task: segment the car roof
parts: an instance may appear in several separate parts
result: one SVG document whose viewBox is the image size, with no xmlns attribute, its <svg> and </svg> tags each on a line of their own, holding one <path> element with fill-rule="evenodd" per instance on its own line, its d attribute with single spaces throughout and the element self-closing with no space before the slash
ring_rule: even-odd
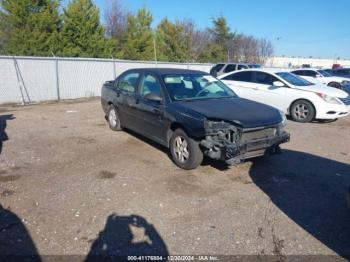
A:
<svg viewBox="0 0 350 262">
<path fill-rule="evenodd" d="M 287 72 L 291 71 L 290 70 L 282 68 L 272 68 L 265 67 L 261 68 L 253 68 L 240 70 L 231 72 L 231 73 L 235 73 L 247 71 L 258 71 L 270 73 Z"/>
<path fill-rule="evenodd" d="M 232 74 L 236 74 L 242 72 L 262 72 L 269 73 L 273 74 L 281 72 L 290 72 L 290 70 L 282 68 L 270 68 L 267 67 L 263 68 L 253 68 L 240 70 L 229 72 L 225 74 L 219 76 L 219 79 L 221 79 L 227 76 Z"/>
<path fill-rule="evenodd" d="M 326 69 L 318 68 L 295 68 L 297 69 L 293 69 L 292 71 L 303 70 L 310 70 L 313 71 L 324 70 Z"/>
<path fill-rule="evenodd" d="M 259 65 L 258 63 L 254 63 L 240 62 L 228 62 L 230 63 L 226 62 L 222 62 L 224 63 L 217 63 L 213 66 L 220 65 L 218 64 L 223 65 L 237 64 L 240 65 Z"/>
<path fill-rule="evenodd" d="M 159 75 L 178 74 L 209 74 L 206 72 L 202 71 L 185 69 L 173 68 L 134 68 L 136 69 L 131 69 L 127 71 L 133 71 L 146 72 L 153 73 Z"/>
</svg>

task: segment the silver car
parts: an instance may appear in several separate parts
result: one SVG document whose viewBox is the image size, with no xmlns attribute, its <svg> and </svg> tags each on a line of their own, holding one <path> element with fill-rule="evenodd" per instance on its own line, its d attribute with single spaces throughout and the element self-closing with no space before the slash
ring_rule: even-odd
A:
<svg viewBox="0 0 350 262">
<path fill-rule="evenodd" d="M 249 63 L 219 63 L 212 67 L 211 71 L 210 69 L 210 74 L 216 77 L 227 73 L 244 69 L 255 68 L 261 68 L 261 65 L 257 64 Z"/>
</svg>

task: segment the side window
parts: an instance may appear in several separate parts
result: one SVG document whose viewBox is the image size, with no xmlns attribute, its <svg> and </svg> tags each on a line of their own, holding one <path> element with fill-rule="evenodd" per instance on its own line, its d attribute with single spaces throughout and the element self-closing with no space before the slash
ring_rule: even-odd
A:
<svg viewBox="0 0 350 262">
<path fill-rule="evenodd" d="M 306 75 L 304 76 L 315 77 L 316 77 L 317 73 L 316 71 L 309 70 L 305 70 L 304 74 Z"/>
<path fill-rule="evenodd" d="M 243 82 L 251 82 L 252 80 L 252 72 L 250 71 L 246 71 L 244 72 L 240 72 L 229 75 L 223 78 L 223 80 L 242 81 Z"/>
<path fill-rule="evenodd" d="M 236 67 L 236 65 L 234 64 L 229 64 L 225 67 L 224 72 L 226 73 L 235 71 Z"/>
<path fill-rule="evenodd" d="M 145 74 L 142 80 L 141 86 L 140 89 L 140 96 L 144 97 L 145 96 L 148 94 L 153 93 L 158 95 L 161 96 L 161 87 L 155 76 L 154 76 L 150 74 Z"/>
<path fill-rule="evenodd" d="M 304 71 L 302 70 L 298 70 L 296 71 L 292 71 L 292 73 L 296 75 L 303 76 L 304 75 Z"/>
<path fill-rule="evenodd" d="M 255 81 L 253 82 L 261 84 L 268 85 L 272 86 L 274 81 L 278 81 L 279 80 L 275 77 L 269 74 L 262 72 L 256 72 L 255 77 Z"/>
<path fill-rule="evenodd" d="M 223 68 L 224 64 L 219 64 L 215 66 L 215 70 L 218 72 Z"/>
<path fill-rule="evenodd" d="M 118 82 L 118 87 L 123 90 L 132 93 L 134 93 L 136 88 L 137 88 L 137 85 L 140 74 L 138 73 L 129 73 L 122 77 Z"/>
<path fill-rule="evenodd" d="M 248 69 L 248 66 L 244 65 L 238 65 L 238 66 L 237 70 Z"/>
</svg>

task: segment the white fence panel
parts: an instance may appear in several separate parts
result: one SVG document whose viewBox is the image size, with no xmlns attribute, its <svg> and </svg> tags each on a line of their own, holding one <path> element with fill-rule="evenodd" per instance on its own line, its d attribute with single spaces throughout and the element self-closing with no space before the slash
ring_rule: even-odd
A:
<svg viewBox="0 0 350 262">
<path fill-rule="evenodd" d="M 14 65 L 14 61 L 10 59 L 0 59 L 0 103 L 21 102 L 21 93 L 19 87 L 19 83 L 16 74 L 15 66 Z"/>
<path fill-rule="evenodd" d="M 101 88 L 102 84 L 107 80 L 111 80 L 126 70 L 133 68 L 150 68 L 154 67 L 191 69 L 209 72 L 211 64 L 179 63 L 135 61 L 104 59 L 78 58 L 53 58 L 31 57 L 18 57 L 0 56 L 0 104 L 7 103 L 39 102 L 44 101 L 64 99 L 72 99 L 97 96 L 100 96 Z"/>
<path fill-rule="evenodd" d="M 102 84 L 106 81 L 114 78 L 113 67 L 113 62 L 95 61 L 87 61 L 63 60 L 58 63 L 60 99 L 73 99 L 87 97 L 100 96 L 101 92 L 101 88 Z"/>
<path fill-rule="evenodd" d="M 31 102 L 37 102 L 49 100 L 57 99 L 57 91 L 55 87 L 56 78 L 55 77 L 55 61 L 51 60 L 37 60 L 33 64 L 33 60 L 23 59 L 17 59 L 19 73 L 22 75 L 23 79 L 24 88 L 27 90 L 29 98 Z"/>
</svg>

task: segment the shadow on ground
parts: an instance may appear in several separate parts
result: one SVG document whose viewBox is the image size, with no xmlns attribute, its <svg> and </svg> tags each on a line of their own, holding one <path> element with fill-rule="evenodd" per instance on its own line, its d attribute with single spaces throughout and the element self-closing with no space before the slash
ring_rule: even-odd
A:
<svg viewBox="0 0 350 262">
<path fill-rule="evenodd" d="M 98 261 L 104 258 L 122 257 L 129 256 L 168 256 L 168 251 L 166 245 L 153 225 L 149 224 L 143 217 L 135 215 L 125 216 L 119 216 L 115 214 L 111 214 L 107 219 L 105 227 L 99 234 L 98 238 L 93 243 L 90 251 L 85 261 Z"/>
<path fill-rule="evenodd" d="M 347 188 L 350 184 L 350 165 L 325 158 L 305 153 L 288 150 L 284 150 L 282 154 L 270 158 L 255 160 L 250 170 L 250 175 L 254 183 L 264 192 L 269 196 L 272 202 L 292 220 L 306 231 L 325 245 L 343 257 L 350 258 L 350 209 L 347 208 L 346 199 Z"/>
<path fill-rule="evenodd" d="M 9 209 L 4 209 L 0 204 L 0 261 L 19 261 L 23 260 L 30 261 L 41 261 L 41 260 L 35 245 L 29 233 L 19 217 Z"/>
<path fill-rule="evenodd" d="M 0 115 L 0 155 L 2 152 L 3 142 L 9 140 L 9 138 L 5 130 L 6 130 L 7 125 L 7 121 L 15 119 L 12 114 L 7 114 L 5 115 Z"/>
</svg>

